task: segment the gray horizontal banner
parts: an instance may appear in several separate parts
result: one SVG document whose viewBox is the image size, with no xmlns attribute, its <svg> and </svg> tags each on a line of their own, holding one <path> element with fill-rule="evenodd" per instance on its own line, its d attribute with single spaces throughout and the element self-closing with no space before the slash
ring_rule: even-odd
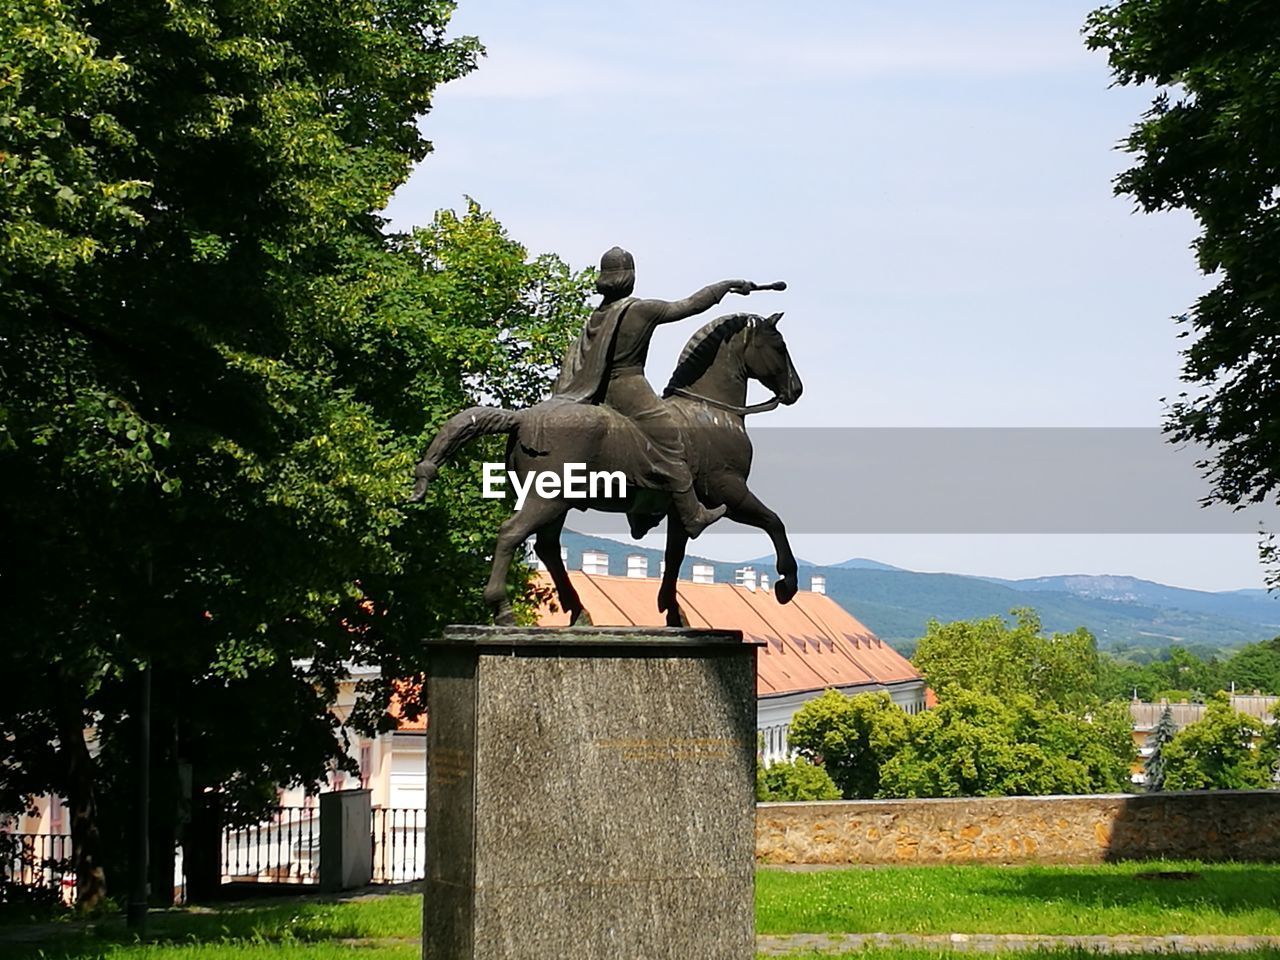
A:
<svg viewBox="0 0 1280 960">
<path fill-rule="evenodd" d="M 1156 428 L 751 428 L 755 454 L 748 486 L 780 515 L 791 533 L 1069 534 L 1246 533 L 1280 529 L 1280 512 L 1273 504 L 1236 510 L 1221 505 L 1201 506 L 1211 487 L 1196 462 L 1206 459 L 1205 449 L 1169 443 Z M 627 522 L 617 514 L 571 512 L 570 525 L 585 533 L 625 534 Z M 732 525 L 722 520 L 716 531 L 732 532 Z"/>
</svg>

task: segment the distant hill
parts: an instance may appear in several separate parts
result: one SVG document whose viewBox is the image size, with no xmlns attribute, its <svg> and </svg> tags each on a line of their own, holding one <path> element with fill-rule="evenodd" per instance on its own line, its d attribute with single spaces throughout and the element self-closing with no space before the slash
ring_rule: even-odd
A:
<svg viewBox="0 0 1280 960">
<path fill-rule="evenodd" d="M 751 566 L 765 570 L 767 573 L 774 564 L 774 556 L 772 554 L 755 558 L 736 563 L 736 567 Z M 797 558 L 798 564 L 802 566 L 816 566 L 811 562 L 801 558 Z"/>
<path fill-rule="evenodd" d="M 1067 575 L 1001 582 L 1021 591 L 1063 593 L 1078 597 L 1115 602 L 1174 608 L 1194 612 L 1226 617 L 1273 627 L 1280 631 L 1280 600 L 1262 590 L 1210 592 L 1178 588 L 1127 576 Z"/>
<path fill-rule="evenodd" d="M 1015 607 L 1034 606 L 1049 631 L 1069 631 L 1083 625 L 1096 636 L 1101 647 L 1182 645 L 1232 648 L 1280 635 L 1280 603 L 1264 591 L 1249 590 L 1214 592 L 1187 590 L 1129 577 L 1060 576 L 1011 581 L 953 574 L 919 573 L 859 558 L 828 567 L 801 562 L 801 586 L 806 588 L 813 573 L 826 576 L 827 592 L 880 637 L 901 649 L 911 649 L 931 618 L 945 621 L 1006 614 Z M 595 549 L 610 555 L 610 572 L 624 574 L 628 554 L 642 553 L 648 557 L 651 576 L 657 576 L 663 551 L 565 531 L 562 540 L 568 551 L 570 568 L 580 568 L 582 550 Z M 689 579 L 693 562 L 712 563 L 718 581 L 732 582 L 735 569 L 748 564 L 774 579 L 773 556 L 734 563 L 690 555 L 682 566 L 681 578 Z"/>
<path fill-rule="evenodd" d="M 901 571 L 903 568 L 865 558 L 852 558 L 831 566 L 838 569 L 868 569 L 890 571 Z M 764 558 L 766 562 L 772 562 L 773 556 Z"/>
</svg>

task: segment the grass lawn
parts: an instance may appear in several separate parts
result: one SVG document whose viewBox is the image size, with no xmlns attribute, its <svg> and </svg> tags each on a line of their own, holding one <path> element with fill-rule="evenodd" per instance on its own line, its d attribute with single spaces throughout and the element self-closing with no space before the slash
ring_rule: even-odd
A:
<svg viewBox="0 0 1280 960">
<path fill-rule="evenodd" d="M 951 951 L 893 947 L 870 947 L 862 951 L 837 954 L 822 952 L 802 952 L 789 954 L 784 957 L 763 957 L 759 960 L 970 960 L 978 960 L 991 954 L 961 953 Z M 1106 956 L 1093 951 L 1075 948 L 1064 948 L 1021 952 L 1004 952 L 999 955 L 1007 960 L 1099 960 L 1107 960 Z M 1280 960 L 1280 951 L 1262 949 L 1252 951 L 1230 952 L 1203 952 L 1186 955 L 1193 960 Z M 1119 956 L 1119 960 L 1171 960 L 1170 953 L 1132 953 Z"/>
<path fill-rule="evenodd" d="M 1280 865 L 1171 863 L 1170 862 L 1061 867 L 931 866 L 796 872 L 762 868 L 757 875 L 757 931 L 766 934 L 809 933 L 873 933 L 1172 934 L 1280 935 Z M 1192 879 L 1164 879 L 1150 875 L 1171 872 L 1193 873 Z"/>
<path fill-rule="evenodd" d="M 37 941 L 6 941 L 0 929 L 0 958 L 13 960 L 271 960 L 420 960 L 421 896 L 410 894 L 390 894 L 377 897 L 343 901 L 328 901 L 315 898 L 229 903 L 210 908 L 153 913 L 148 920 L 148 942 L 138 943 L 119 916 L 106 919 L 86 930 L 72 923 L 46 925 Z"/>
<path fill-rule="evenodd" d="M 1197 934 L 1280 935 L 1280 866 L 1157 863 L 1085 867 L 952 867 L 892 868 L 797 872 L 761 869 L 757 885 L 757 929 L 760 934 L 851 933 Z M 0 958 L 14 960 L 419 960 L 421 897 L 407 892 L 341 901 L 314 896 L 285 900 L 263 900 L 152 914 L 146 943 L 137 943 L 117 916 L 86 929 L 78 923 L 47 924 L 16 938 L 17 928 L 0 929 Z M 843 955 L 868 960 L 938 960 L 941 951 L 894 946 Z M 1092 960 L 1094 955 L 1080 950 L 1055 950 L 1033 956 L 1053 960 Z M 1280 950 L 1229 955 L 1254 960 L 1280 960 Z M 1173 871 L 1195 874 L 1191 879 L 1147 879 L 1141 875 Z M 831 960 L 832 955 L 800 952 L 792 960 Z"/>
</svg>

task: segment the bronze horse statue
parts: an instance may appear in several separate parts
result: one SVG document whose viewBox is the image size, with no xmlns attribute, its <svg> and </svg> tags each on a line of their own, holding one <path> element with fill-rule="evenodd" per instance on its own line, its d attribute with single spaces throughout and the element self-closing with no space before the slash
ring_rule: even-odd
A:
<svg viewBox="0 0 1280 960">
<path fill-rule="evenodd" d="M 482 435 L 507 433 L 506 467 L 528 483 L 530 473 L 563 472 L 566 464 L 585 464 L 587 471 L 622 471 L 626 478 L 625 495 L 571 500 L 561 496 L 543 497 L 530 484 L 524 504 L 501 525 L 484 597 L 499 624 L 515 623 L 506 591 L 507 576 L 516 552 L 530 535 L 535 535 L 535 552 L 548 571 L 571 623 L 592 622 L 569 578 L 560 553 L 560 536 L 569 508 L 627 512 L 633 537 L 640 537 L 667 516 L 665 567 L 657 602 L 669 626 L 684 626 L 675 586 L 689 537 L 670 505 L 669 496 L 644 489 L 644 437 L 630 420 L 607 406 L 550 399 L 520 412 L 485 406 L 472 407 L 446 421 L 417 467 L 412 501 L 421 500 L 442 463 L 467 441 Z M 753 454 L 744 423 L 745 415 L 796 402 L 803 388 L 778 327 L 781 313 L 769 317 L 740 313 L 715 318 L 689 338 L 663 396 L 681 430 L 698 499 L 707 507 L 726 506 L 729 519 L 764 530 L 775 547 L 778 577 L 773 588 L 779 603 L 788 603 L 796 594 L 798 568 L 781 519 L 746 486 Z M 770 401 L 746 407 L 747 383 L 754 378 L 775 394 Z"/>
</svg>

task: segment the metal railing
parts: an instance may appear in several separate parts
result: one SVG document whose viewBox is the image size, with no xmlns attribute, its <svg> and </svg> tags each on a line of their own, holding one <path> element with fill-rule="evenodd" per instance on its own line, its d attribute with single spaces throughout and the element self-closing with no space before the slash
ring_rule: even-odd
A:
<svg viewBox="0 0 1280 960">
<path fill-rule="evenodd" d="M 70 904 L 75 902 L 76 886 L 72 860 L 73 851 L 72 838 L 69 834 L 41 834 L 0 832 L 0 900 L 22 895 Z"/>
<path fill-rule="evenodd" d="M 271 820 L 260 825 L 224 829 L 222 847 L 222 883 L 257 882 L 311 884 L 319 881 L 320 835 L 319 809 L 315 807 L 282 807 L 277 809 Z M 425 871 L 425 810 L 410 808 L 377 808 L 372 811 L 371 834 L 373 883 L 400 883 L 422 879 Z"/>
<path fill-rule="evenodd" d="M 225 829 L 223 835 L 222 866 L 222 882 L 318 883 L 320 829 L 318 808 L 310 807 L 279 807 L 270 821 L 249 827 Z"/>
<path fill-rule="evenodd" d="M 222 840 L 222 883 L 245 882 L 312 884 L 319 880 L 320 824 L 318 807 L 279 807 L 268 821 L 254 826 L 224 829 Z M 70 904 L 75 901 L 72 837 L 67 834 L 0 833 L 0 901 L 20 890 L 24 895 L 43 896 Z M 425 871 L 426 820 L 425 810 L 414 808 L 377 808 L 372 811 L 371 847 L 374 883 L 403 883 L 422 879 Z"/>
<path fill-rule="evenodd" d="M 413 808 L 381 808 L 372 810 L 373 883 L 399 883 L 423 879 L 425 872 L 425 810 Z"/>
</svg>

